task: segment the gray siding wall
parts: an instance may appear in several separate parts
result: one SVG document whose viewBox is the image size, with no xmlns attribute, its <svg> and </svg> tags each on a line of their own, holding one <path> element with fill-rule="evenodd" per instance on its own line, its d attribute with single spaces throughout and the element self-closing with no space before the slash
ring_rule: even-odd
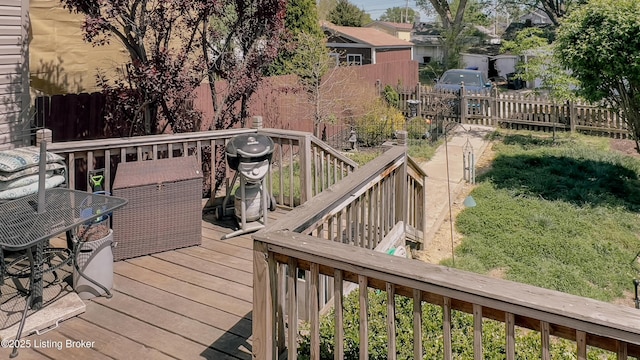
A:
<svg viewBox="0 0 640 360">
<path fill-rule="evenodd" d="M 28 31 L 29 22 L 28 18 L 29 0 L 0 0 L 0 150 L 10 148 L 28 145 L 31 137 L 29 110 L 30 106 L 29 82 Z"/>
</svg>

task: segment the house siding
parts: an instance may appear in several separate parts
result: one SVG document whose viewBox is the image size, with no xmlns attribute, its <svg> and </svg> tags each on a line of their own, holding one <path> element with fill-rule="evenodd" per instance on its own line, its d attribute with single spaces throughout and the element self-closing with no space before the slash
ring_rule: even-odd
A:
<svg viewBox="0 0 640 360">
<path fill-rule="evenodd" d="M 378 48 L 376 51 L 376 63 L 378 64 L 391 62 L 412 60 L 411 55 L 411 48 L 406 48 L 400 49 Z"/>
<path fill-rule="evenodd" d="M 28 31 L 29 22 L 28 17 L 29 0 L 0 0 L 0 144 L 0 150 L 27 145 L 31 142 L 31 129 L 28 109 L 30 104 L 29 86 Z"/>
</svg>

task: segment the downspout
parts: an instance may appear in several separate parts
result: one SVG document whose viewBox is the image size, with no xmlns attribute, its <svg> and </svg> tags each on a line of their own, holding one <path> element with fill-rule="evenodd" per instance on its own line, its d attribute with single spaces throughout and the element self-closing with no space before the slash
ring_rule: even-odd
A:
<svg viewBox="0 0 640 360">
<path fill-rule="evenodd" d="M 376 49 L 377 48 L 373 47 L 371 49 L 371 58 L 372 64 L 376 64 Z"/>
</svg>

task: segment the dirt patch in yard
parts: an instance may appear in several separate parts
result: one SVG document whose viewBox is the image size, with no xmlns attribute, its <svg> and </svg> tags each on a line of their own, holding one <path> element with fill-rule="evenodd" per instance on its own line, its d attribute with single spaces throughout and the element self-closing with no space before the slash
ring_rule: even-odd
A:
<svg viewBox="0 0 640 360">
<path fill-rule="evenodd" d="M 440 227 L 431 240 L 427 240 L 428 243 L 424 250 L 414 252 L 414 256 L 419 259 L 426 262 L 436 264 L 452 256 L 452 247 L 455 248 L 461 243 L 462 235 L 456 231 L 455 226 L 452 226 L 448 213 Z M 463 201 L 477 185 L 471 184 L 464 184 L 461 191 L 451 204 L 451 219 L 455 225 L 455 220 L 458 215 L 464 208 Z M 478 160 L 476 167 L 476 177 L 490 170 L 492 162 L 496 153 L 492 150 L 493 143 L 489 143 L 483 153 Z M 452 227 L 453 229 L 453 242 L 452 239 Z"/>
<path fill-rule="evenodd" d="M 627 155 L 636 157 L 640 157 L 640 155 L 636 148 L 636 143 L 634 140 L 624 139 L 610 139 L 610 146 L 611 150 Z"/>
</svg>

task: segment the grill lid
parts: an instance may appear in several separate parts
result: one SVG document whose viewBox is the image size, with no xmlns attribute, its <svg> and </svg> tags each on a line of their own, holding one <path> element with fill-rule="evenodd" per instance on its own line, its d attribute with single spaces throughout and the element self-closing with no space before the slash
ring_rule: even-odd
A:
<svg viewBox="0 0 640 360">
<path fill-rule="evenodd" d="M 272 154 L 274 150 L 274 142 L 270 137 L 259 134 L 244 134 L 233 137 L 228 143 L 226 147 L 226 152 L 228 156 L 250 159 L 263 157 Z"/>
</svg>

